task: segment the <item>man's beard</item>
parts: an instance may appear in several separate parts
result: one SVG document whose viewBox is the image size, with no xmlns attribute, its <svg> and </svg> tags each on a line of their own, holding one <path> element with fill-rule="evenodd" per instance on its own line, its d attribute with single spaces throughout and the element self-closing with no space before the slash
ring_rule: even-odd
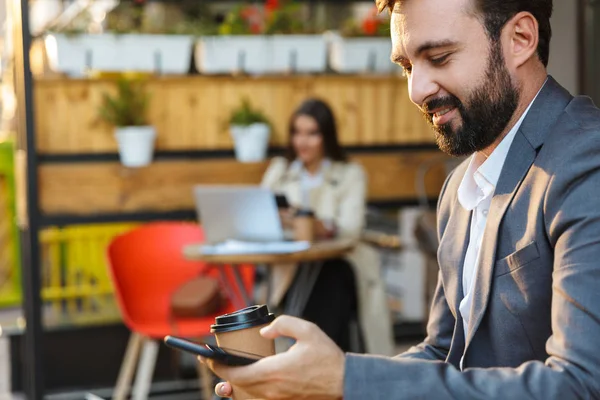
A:
<svg viewBox="0 0 600 400">
<path fill-rule="evenodd" d="M 426 119 L 433 128 L 436 136 L 436 143 L 443 152 L 453 156 L 465 156 L 489 147 L 505 130 L 517 107 L 520 95 L 513 83 L 506 66 L 499 42 L 494 42 L 491 46 L 488 66 L 484 81 L 470 93 L 465 106 L 457 97 L 451 95 L 432 100 L 426 104 L 422 110 Z M 456 107 L 462 119 L 462 125 L 454 131 L 451 125 L 452 121 L 438 126 L 433 123 L 433 117 L 428 110 Z"/>
</svg>

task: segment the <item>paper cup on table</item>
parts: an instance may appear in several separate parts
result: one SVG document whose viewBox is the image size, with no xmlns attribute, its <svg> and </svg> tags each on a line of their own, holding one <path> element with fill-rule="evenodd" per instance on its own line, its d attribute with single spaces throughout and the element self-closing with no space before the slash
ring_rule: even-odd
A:
<svg viewBox="0 0 600 400">
<path fill-rule="evenodd" d="M 215 323 L 211 327 L 211 331 L 215 336 L 218 346 L 230 351 L 235 354 L 236 350 L 243 353 L 249 353 L 259 355 L 264 357 L 274 355 L 275 353 L 275 345 L 274 340 L 264 338 L 260 334 L 260 329 L 270 324 L 275 318 L 273 314 L 269 313 L 267 305 L 259 305 L 245 308 L 236 312 L 220 316 L 216 318 Z M 237 400 L 245 400 L 256 399 L 253 396 L 234 386 L 233 391 L 232 399 Z"/>
<path fill-rule="evenodd" d="M 315 234 L 315 214 L 310 210 L 298 210 L 295 215 L 293 223 L 294 225 L 294 236 L 295 240 L 300 241 L 304 241 L 313 242 Z"/>
</svg>

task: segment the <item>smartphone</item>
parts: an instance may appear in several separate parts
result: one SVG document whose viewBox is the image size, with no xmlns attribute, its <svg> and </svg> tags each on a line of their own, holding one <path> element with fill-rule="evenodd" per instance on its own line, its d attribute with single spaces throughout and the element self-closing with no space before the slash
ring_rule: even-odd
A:
<svg viewBox="0 0 600 400">
<path fill-rule="evenodd" d="M 214 360 L 222 364 L 230 366 L 243 366 L 252 364 L 262 358 L 262 356 L 235 350 L 229 350 L 205 343 L 198 343 L 172 336 L 166 336 L 164 339 L 164 343 L 169 347 L 184 351 L 210 359 Z"/>
<path fill-rule="evenodd" d="M 275 197 L 278 209 L 285 209 L 290 208 L 290 205 L 285 195 L 281 194 L 276 194 Z"/>
</svg>

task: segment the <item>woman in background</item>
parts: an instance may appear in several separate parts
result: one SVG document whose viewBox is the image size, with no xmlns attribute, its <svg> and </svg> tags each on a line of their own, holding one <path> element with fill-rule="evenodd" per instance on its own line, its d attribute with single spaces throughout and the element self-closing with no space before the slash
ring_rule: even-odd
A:
<svg viewBox="0 0 600 400">
<path fill-rule="evenodd" d="M 338 237 L 359 239 L 365 223 L 366 195 L 366 176 L 361 166 L 348 160 L 338 141 L 336 125 L 332 111 L 324 101 L 311 99 L 302 103 L 290 119 L 288 156 L 274 158 L 263 178 L 262 185 L 277 194 L 284 194 L 291 206 L 292 211 L 281 214 L 284 227 L 290 226 L 294 209 L 308 209 L 316 213 L 315 232 L 317 239 Z M 345 259 L 329 260 L 324 263 L 301 317 L 315 323 L 345 351 L 350 351 L 350 324 L 357 316 L 365 350 L 370 353 L 391 355 L 393 348 L 391 321 L 386 302 L 384 287 L 380 275 L 379 260 L 376 251 L 360 243 Z M 271 304 L 278 305 L 285 301 L 285 296 L 297 273 L 297 266 L 275 266 L 272 271 L 273 285 Z"/>
</svg>

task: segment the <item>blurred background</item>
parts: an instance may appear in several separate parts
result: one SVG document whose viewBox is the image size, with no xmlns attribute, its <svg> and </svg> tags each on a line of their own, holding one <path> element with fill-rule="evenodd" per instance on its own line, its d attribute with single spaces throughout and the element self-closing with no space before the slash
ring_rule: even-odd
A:
<svg viewBox="0 0 600 400">
<path fill-rule="evenodd" d="M 28 398 L 111 398 L 128 342 L 129 331 L 123 322 L 106 258 L 106 247 L 117 235 L 153 221 L 196 221 L 192 187 L 196 184 L 259 184 L 271 157 L 284 154 L 288 141 L 289 117 L 304 99 L 315 96 L 326 101 L 336 116 L 339 140 L 352 160 L 361 164 L 368 176 L 366 227 L 360 239 L 377 250 L 398 351 L 422 337 L 436 274 L 433 206 L 446 175 L 458 161 L 439 153 L 427 125 L 408 97 L 406 82 L 399 68 L 390 62 L 389 15 L 376 13 L 373 1 L 308 0 L 304 1 L 114 0 L 0 0 L 0 399 L 18 398 L 28 391 L 38 390 Z M 585 94 L 600 102 L 600 1 L 589 0 L 555 0 L 549 72 L 573 94 Z M 175 399 L 200 398 L 195 361 L 159 347 L 149 397 Z M 269 133 L 245 143 L 232 137 L 229 127 L 235 122 L 267 122 Z M 116 127 L 152 127 L 149 140 L 126 144 L 115 139 Z M 21 41 L 21 9 L 28 11 L 29 31 Z M 27 324 L 24 311 L 40 319 Z"/>
</svg>

